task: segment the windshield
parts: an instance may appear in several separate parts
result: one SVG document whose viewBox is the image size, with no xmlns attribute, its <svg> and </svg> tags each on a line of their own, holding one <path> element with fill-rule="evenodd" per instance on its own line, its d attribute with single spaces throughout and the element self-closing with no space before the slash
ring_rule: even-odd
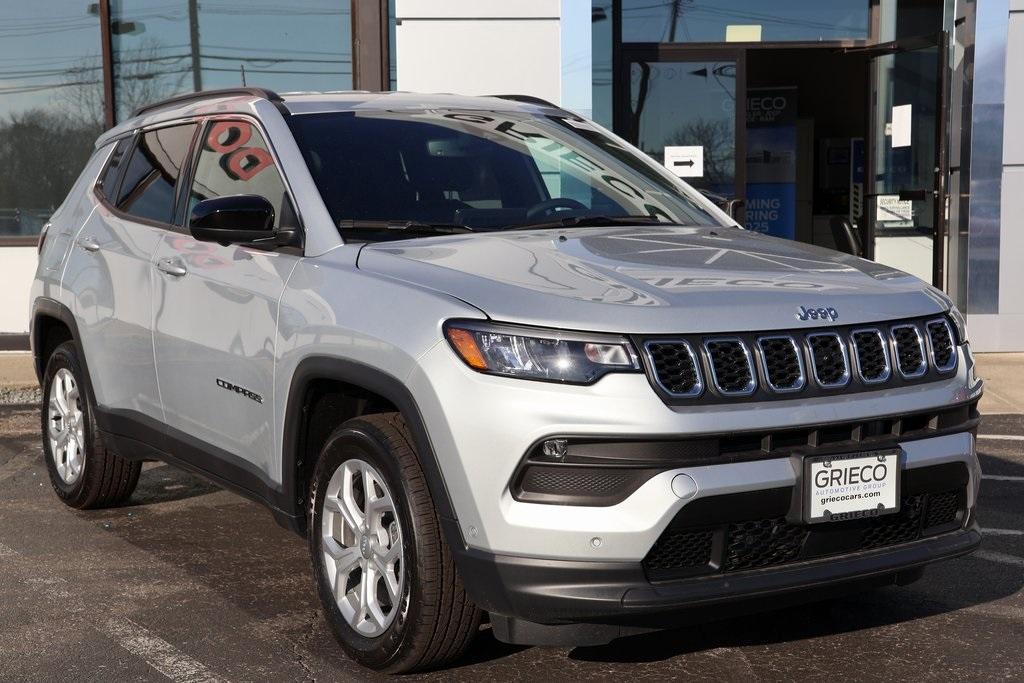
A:
<svg viewBox="0 0 1024 683">
<path fill-rule="evenodd" d="M 461 226 L 464 231 L 489 231 L 545 224 L 606 224 L 636 216 L 637 222 L 655 220 L 680 225 L 722 225 L 695 198 L 694 191 L 650 159 L 588 122 L 568 115 L 549 116 L 502 112 L 428 110 L 420 111 L 355 111 L 292 115 L 287 119 L 329 212 L 340 230 L 361 230 L 359 239 L 385 239 L 364 232 L 368 229 L 386 233 L 388 225 L 414 227 Z"/>
</svg>

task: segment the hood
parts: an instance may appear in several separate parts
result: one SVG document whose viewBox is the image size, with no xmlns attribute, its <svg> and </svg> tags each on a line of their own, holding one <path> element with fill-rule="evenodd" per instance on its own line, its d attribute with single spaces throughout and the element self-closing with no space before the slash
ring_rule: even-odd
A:
<svg viewBox="0 0 1024 683">
<path fill-rule="evenodd" d="M 494 320 L 568 329 L 630 333 L 736 332 L 855 324 L 935 314 L 948 308 L 941 294 L 917 278 L 882 265 L 826 249 L 729 227 L 638 226 L 502 232 L 449 236 L 371 244 L 360 252 L 357 267 L 450 294 L 479 308 Z M 836 317 L 800 319 L 801 309 L 834 309 Z"/>
</svg>

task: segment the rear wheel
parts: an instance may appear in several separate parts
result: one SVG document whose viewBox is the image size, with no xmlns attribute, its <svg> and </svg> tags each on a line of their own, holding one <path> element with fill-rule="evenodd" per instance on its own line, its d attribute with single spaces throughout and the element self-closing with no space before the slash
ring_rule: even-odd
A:
<svg viewBox="0 0 1024 683">
<path fill-rule="evenodd" d="M 319 596 L 329 625 L 348 655 L 366 667 L 396 673 L 437 667 L 458 658 L 469 646 L 480 625 L 481 613 L 467 598 L 449 550 L 442 537 L 439 522 L 405 423 L 400 414 L 392 413 L 352 419 L 334 431 L 323 447 L 313 476 L 309 517 L 310 552 Z"/>
<path fill-rule="evenodd" d="M 56 493 L 68 506 L 81 509 L 109 507 L 124 503 L 136 488 L 142 463 L 126 461 L 108 449 L 95 425 L 94 411 L 85 388 L 86 379 L 73 342 L 66 342 L 56 348 L 48 360 L 43 380 L 43 401 L 41 413 L 44 453 L 51 482 Z"/>
</svg>

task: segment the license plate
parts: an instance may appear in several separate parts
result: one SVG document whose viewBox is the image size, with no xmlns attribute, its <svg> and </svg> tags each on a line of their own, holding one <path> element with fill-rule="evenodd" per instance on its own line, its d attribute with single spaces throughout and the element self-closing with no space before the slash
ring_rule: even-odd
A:
<svg viewBox="0 0 1024 683">
<path fill-rule="evenodd" d="M 804 460 L 804 520 L 809 523 L 849 520 L 894 513 L 899 510 L 900 486 L 899 448 L 851 454 L 809 457 Z"/>
</svg>

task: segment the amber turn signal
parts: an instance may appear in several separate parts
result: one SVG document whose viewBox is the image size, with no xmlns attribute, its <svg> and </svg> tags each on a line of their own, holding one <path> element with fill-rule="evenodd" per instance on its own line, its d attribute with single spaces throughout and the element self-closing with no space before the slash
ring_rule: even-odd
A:
<svg viewBox="0 0 1024 683">
<path fill-rule="evenodd" d="M 453 327 L 450 327 L 445 331 L 449 341 L 453 347 L 465 362 L 471 367 L 478 370 L 486 370 L 488 366 L 473 334 L 469 331 Z"/>
</svg>

